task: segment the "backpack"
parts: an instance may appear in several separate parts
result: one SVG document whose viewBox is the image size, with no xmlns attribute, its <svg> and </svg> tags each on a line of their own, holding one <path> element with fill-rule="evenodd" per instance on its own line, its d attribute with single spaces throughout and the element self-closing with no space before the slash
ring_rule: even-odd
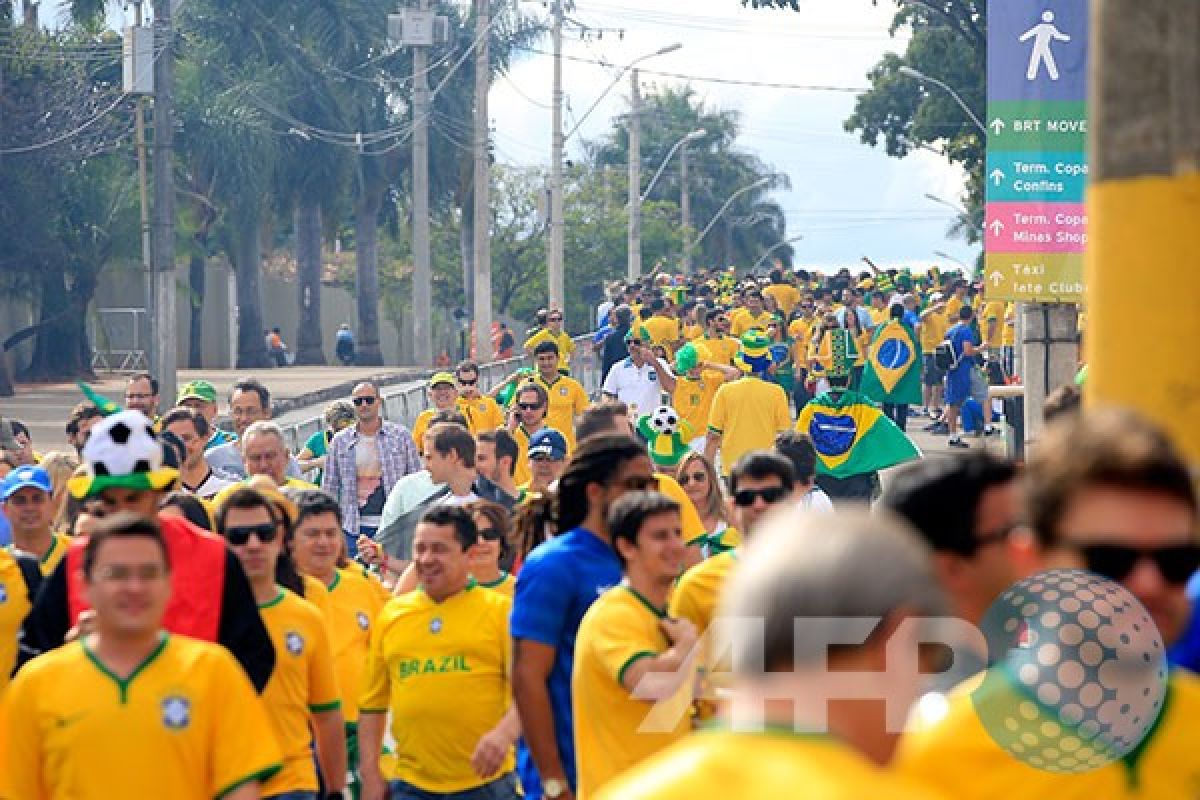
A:
<svg viewBox="0 0 1200 800">
<path fill-rule="evenodd" d="M 948 338 L 937 345 L 933 354 L 935 366 L 941 371 L 946 372 L 957 366 L 959 359 L 956 353 L 952 342 Z"/>
</svg>

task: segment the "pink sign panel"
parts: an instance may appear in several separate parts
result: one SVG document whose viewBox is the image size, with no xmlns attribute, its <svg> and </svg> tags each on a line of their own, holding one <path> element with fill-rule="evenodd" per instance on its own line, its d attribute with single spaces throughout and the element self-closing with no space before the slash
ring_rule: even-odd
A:
<svg viewBox="0 0 1200 800">
<path fill-rule="evenodd" d="M 1085 204 L 1030 202 L 992 202 L 987 204 L 985 231 L 987 251 L 995 252 L 1083 253 L 1087 243 L 1087 218 Z"/>
</svg>

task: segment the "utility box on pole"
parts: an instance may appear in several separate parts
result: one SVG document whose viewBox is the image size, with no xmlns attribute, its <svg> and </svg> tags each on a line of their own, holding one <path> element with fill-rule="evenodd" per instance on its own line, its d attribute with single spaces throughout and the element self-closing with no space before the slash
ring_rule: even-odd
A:
<svg viewBox="0 0 1200 800">
<path fill-rule="evenodd" d="M 132 95 L 152 95 L 154 91 L 154 61 L 153 30 L 146 25 L 128 26 L 124 31 L 123 48 L 123 92 Z"/>
<path fill-rule="evenodd" d="M 448 17 L 436 15 L 434 11 L 422 9 L 405 9 L 397 13 L 388 15 L 388 38 L 394 45 L 402 47 L 428 47 L 449 42 L 450 37 Z"/>
</svg>

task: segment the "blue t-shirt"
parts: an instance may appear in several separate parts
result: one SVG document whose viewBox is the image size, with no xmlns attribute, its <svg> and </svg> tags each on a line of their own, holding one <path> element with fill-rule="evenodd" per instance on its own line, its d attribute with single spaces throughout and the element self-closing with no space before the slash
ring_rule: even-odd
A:
<svg viewBox="0 0 1200 800">
<path fill-rule="evenodd" d="M 0 547 L 7 546 L 12 543 L 11 530 L 10 524 L 3 512 L 0 510 Z"/>
<path fill-rule="evenodd" d="M 969 323 L 959 322 L 950 328 L 946 335 L 953 347 L 957 362 L 952 371 L 956 372 L 968 370 L 972 364 L 972 360 L 964 357 L 965 343 L 969 342 L 977 346 L 981 342 Z"/>
<path fill-rule="evenodd" d="M 920 317 L 917 311 L 911 310 L 905 310 L 903 317 L 903 322 L 907 325 L 916 330 L 920 323 Z"/>
<path fill-rule="evenodd" d="M 554 717 L 557 745 L 569 785 L 574 792 L 576 781 L 572 715 L 571 682 L 576 636 L 583 616 L 602 592 L 620 583 L 622 576 L 621 564 L 612 548 L 596 535 L 579 527 L 546 542 L 532 551 L 518 574 L 511 618 L 511 636 L 515 639 L 526 639 L 556 648 L 555 662 L 547 682 Z M 518 764 L 527 799 L 534 800 L 541 797 L 540 784 L 533 769 L 532 759 L 523 754 Z"/>
</svg>

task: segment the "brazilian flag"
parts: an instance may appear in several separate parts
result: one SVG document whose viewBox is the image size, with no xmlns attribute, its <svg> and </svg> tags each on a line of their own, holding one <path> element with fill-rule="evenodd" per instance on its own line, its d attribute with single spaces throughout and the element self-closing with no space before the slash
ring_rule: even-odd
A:
<svg viewBox="0 0 1200 800">
<path fill-rule="evenodd" d="M 810 435 L 817 453 L 817 473 L 840 478 L 871 473 L 920 457 L 921 453 L 912 441 L 864 395 L 851 391 L 833 391 L 820 394 L 803 408 L 796 423 L 796 431 Z"/>
<path fill-rule="evenodd" d="M 876 402 L 894 404 L 919 404 L 921 400 L 921 363 L 916 335 L 911 328 L 898 320 L 892 319 L 876 328 L 868 349 L 866 363 L 860 387 L 862 392 Z"/>
</svg>

